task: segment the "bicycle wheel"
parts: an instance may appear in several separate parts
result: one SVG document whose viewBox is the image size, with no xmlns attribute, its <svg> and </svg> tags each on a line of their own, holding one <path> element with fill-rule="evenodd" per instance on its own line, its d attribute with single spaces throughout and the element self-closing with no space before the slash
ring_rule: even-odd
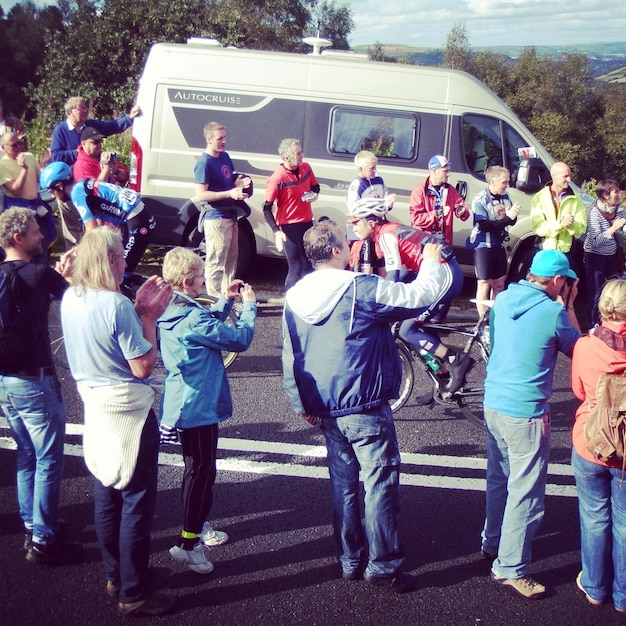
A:
<svg viewBox="0 0 626 626">
<path fill-rule="evenodd" d="M 413 358 L 410 352 L 404 344 L 396 340 L 396 345 L 400 359 L 402 371 L 399 395 L 398 397 L 390 401 L 390 406 L 393 413 L 402 408 L 410 397 L 413 389 L 414 381 Z"/>
<path fill-rule="evenodd" d="M 469 355 L 472 359 L 472 364 L 469 369 L 466 376 L 466 381 L 463 387 L 457 394 L 458 397 L 457 402 L 463 414 L 468 420 L 477 425 L 482 427 L 484 423 L 483 401 L 484 397 L 484 383 L 486 376 L 486 348 L 482 347 L 477 340 L 473 345 Z"/>
<path fill-rule="evenodd" d="M 52 358 L 55 365 L 69 369 L 69 362 L 67 357 L 62 329 L 60 311 L 60 300 L 54 298 L 50 304 L 48 323 L 48 328 Z"/>
<path fill-rule="evenodd" d="M 234 362 L 238 355 L 239 352 L 222 350 L 222 356 L 224 367 L 227 368 Z M 196 301 L 200 303 L 205 308 L 209 310 L 213 304 L 218 301 L 215 297 L 207 295 L 197 296 Z M 232 308 L 224 323 L 234 326 L 237 325 L 238 317 Z"/>
</svg>

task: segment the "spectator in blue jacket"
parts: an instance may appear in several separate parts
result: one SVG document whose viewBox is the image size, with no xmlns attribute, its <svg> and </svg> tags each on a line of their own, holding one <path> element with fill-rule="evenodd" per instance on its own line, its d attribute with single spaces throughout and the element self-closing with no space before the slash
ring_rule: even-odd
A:
<svg viewBox="0 0 626 626">
<path fill-rule="evenodd" d="M 123 116 L 116 120 L 106 121 L 87 119 L 88 109 L 85 100 L 80 97 L 70 97 L 65 105 L 66 119 L 55 126 L 52 134 L 51 149 L 52 161 L 62 161 L 72 167 L 77 158 L 82 132 L 86 127 L 91 127 L 105 137 L 123 132 L 133 124 L 135 117 L 142 114 L 139 105 L 133 106 L 129 114 Z M 57 201 L 62 223 L 62 230 L 67 249 L 78 243 L 82 237 L 83 231 L 82 221 L 78 212 L 71 201 L 67 199 L 66 201 Z"/>
<path fill-rule="evenodd" d="M 98 132 L 105 136 L 121 133 L 132 125 L 135 117 L 141 114 L 141 108 L 137 105 L 133 106 L 130 113 L 115 120 L 103 121 L 92 119 L 87 119 L 88 111 L 87 105 L 84 99 L 80 97 L 70 97 L 65 105 L 66 119 L 55 126 L 52 133 L 51 152 L 53 161 L 62 161 L 72 166 L 76 160 L 78 147 L 80 143 L 81 132 L 87 127 L 95 128 Z"/>
<path fill-rule="evenodd" d="M 311 425 L 319 425 L 326 440 L 332 492 L 335 534 L 342 577 L 348 580 L 366 579 L 370 584 L 386 587 L 397 593 L 409 592 L 414 586 L 414 578 L 400 571 L 404 558 L 400 545 L 398 522 L 400 501 L 399 476 L 400 455 L 389 400 L 398 396 L 401 366 L 389 322 L 414 317 L 439 298 L 445 279 L 445 269 L 440 262 L 441 244 L 425 244 L 419 275 L 412 283 L 392 283 L 374 275 L 346 271 L 351 256 L 345 233 L 333 222 L 327 220 L 318 223 L 306 232 L 303 239 L 305 251 L 315 271 L 305 276 L 286 293 L 283 323 L 283 362 L 284 386 L 293 410 Z M 365 524 L 361 520 L 358 472 L 362 473 L 365 491 Z"/>
<path fill-rule="evenodd" d="M 182 487 L 183 511 L 183 526 L 178 542 L 170 550 L 171 557 L 185 564 L 195 573 L 208 574 L 213 570 L 213 565 L 206 557 L 204 547 L 225 544 L 229 537 L 225 532 L 213 530 L 207 519 L 211 508 L 216 471 L 218 424 L 232 416 L 232 400 L 220 350 L 245 351 L 252 343 L 256 314 L 256 301 L 254 292 L 250 285 L 238 280 L 230 284 L 224 297 L 220 298 L 210 312 L 194 300 L 203 289 L 205 266 L 203 260 L 189 249 L 177 247 L 165 254 L 162 277 L 174 288 L 174 298 L 159 320 L 161 354 L 167 371 L 162 401 L 161 424 L 178 430 L 185 466 Z M 236 326 L 228 325 L 224 321 L 232 309 L 234 297 L 242 297 L 243 307 Z"/>
</svg>

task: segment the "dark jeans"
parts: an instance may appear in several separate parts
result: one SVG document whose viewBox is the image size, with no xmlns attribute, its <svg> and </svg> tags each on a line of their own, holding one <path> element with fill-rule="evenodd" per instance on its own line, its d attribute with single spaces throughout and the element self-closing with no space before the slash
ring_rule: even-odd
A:
<svg viewBox="0 0 626 626">
<path fill-rule="evenodd" d="M 303 244 L 303 237 L 306 231 L 312 226 L 312 222 L 287 224 L 281 226 L 281 230 L 286 236 L 284 248 L 288 263 L 288 273 L 285 282 L 286 289 L 289 289 L 305 275 L 313 271 L 313 269 L 305 254 Z"/>
<path fill-rule="evenodd" d="M 216 476 L 216 456 L 218 437 L 218 424 L 180 430 L 179 434 L 185 466 L 182 485 L 183 513 L 183 530 L 193 533 L 201 534 L 204 521 L 208 519 L 213 497 L 213 487 Z"/>
<path fill-rule="evenodd" d="M 605 283 L 611 278 L 617 277 L 617 259 L 616 255 L 601 255 L 589 252 L 585 252 L 585 271 L 589 293 L 589 298 L 591 302 L 590 318 L 592 326 L 599 323 L 599 316 L 598 305 L 600 294 Z"/>
<path fill-rule="evenodd" d="M 142 432 L 136 467 L 132 479 L 124 489 L 118 489 L 104 486 L 98 479 L 94 479 L 95 526 L 107 578 L 120 586 L 119 602 L 130 603 L 144 599 L 148 595 L 149 575 L 150 538 L 156 501 L 157 487 L 159 435 L 158 424 L 155 413 L 151 409 Z"/>
</svg>

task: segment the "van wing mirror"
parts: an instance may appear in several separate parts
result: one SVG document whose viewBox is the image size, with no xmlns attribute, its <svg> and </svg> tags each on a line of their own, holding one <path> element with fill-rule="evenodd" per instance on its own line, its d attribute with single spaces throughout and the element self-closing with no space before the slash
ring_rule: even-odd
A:
<svg viewBox="0 0 626 626">
<path fill-rule="evenodd" d="M 458 181 L 456 185 L 456 189 L 460 196 L 465 200 L 467 199 L 467 195 L 468 189 L 467 183 L 464 181 Z"/>
<path fill-rule="evenodd" d="M 515 187 L 519 190 L 526 193 L 535 193 L 545 186 L 551 179 L 550 171 L 540 159 L 536 158 L 530 158 L 522 160 L 518 169 L 515 182 Z"/>
</svg>

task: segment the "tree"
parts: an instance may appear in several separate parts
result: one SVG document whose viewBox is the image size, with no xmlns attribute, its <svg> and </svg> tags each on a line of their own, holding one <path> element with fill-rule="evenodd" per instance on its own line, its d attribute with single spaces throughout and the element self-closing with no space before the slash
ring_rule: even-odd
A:
<svg viewBox="0 0 626 626">
<path fill-rule="evenodd" d="M 4 61 L 0 66 L 0 81 L 5 112 L 24 117 L 29 113 L 28 99 L 22 88 L 26 85 L 37 81 L 37 70 L 42 63 L 46 52 L 46 44 L 51 34 L 62 27 L 62 15 L 57 7 L 38 8 L 31 0 L 14 5 L 5 18 L 3 11 L 0 17 L 0 56 Z"/>
<path fill-rule="evenodd" d="M 338 5 L 337 0 L 314 0 L 310 18 L 305 31 L 306 36 L 315 36 L 319 35 L 330 40 L 334 49 L 347 50 L 350 48 L 347 38 L 354 27 L 354 23 L 351 11 L 347 5 Z"/>
<path fill-rule="evenodd" d="M 263 50 L 305 51 L 301 39 L 315 12 L 317 23 L 327 30 L 336 45 L 347 46 L 347 37 L 353 24 L 350 10 L 345 6 L 338 6 L 335 0 L 211 0 L 169 0 L 165 3 L 148 0 L 58 0 L 62 24 L 48 39 L 48 51 L 39 72 L 40 84 L 30 92 L 40 114 L 48 110 L 52 119 L 63 115 L 62 106 L 69 95 L 83 95 L 91 104 L 91 115 L 108 116 L 126 110 L 133 101 L 137 83 L 150 47 L 157 42 L 184 42 L 191 36 L 216 38 L 221 44 Z"/>
<path fill-rule="evenodd" d="M 444 66 L 453 69 L 461 70 L 472 73 L 473 71 L 473 56 L 470 45 L 467 29 L 463 21 L 455 24 L 448 34 L 446 40 L 444 51 Z"/>
<path fill-rule="evenodd" d="M 510 93 L 506 98 L 506 102 L 529 127 L 556 159 L 569 163 L 576 181 L 596 177 L 597 164 L 604 160 L 603 141 L 595 121 L 603 116 L 602 98 L 594 88 L 587 57 L 583 55 L 565 55 L 559 58 L 539 57 L 533 47 L 524 50 L 513 70 Z"/>
<path fill-rule="evenodd" d="M 599 134 L 602 138 L 606 154 L 606 158 L 598 164 L 602 170 L 595 175 L 599 179 L 613 178 L 619 182 L 622 189 L 626 186 L 626 117 L 623 113 L 626 109 L 626 84 L 614 83 L 608 85 L 602 90 L 605 113 L 597 122 Z"/>
<path fill-rule="evenodd" d="M 505 99 L 511 95 L 511 63 L 507 61 L 507 56 L 488 50 L 477 53 L 474 58 L 473 65 L 473 74 L 501 98 Z"/>
</svg>

